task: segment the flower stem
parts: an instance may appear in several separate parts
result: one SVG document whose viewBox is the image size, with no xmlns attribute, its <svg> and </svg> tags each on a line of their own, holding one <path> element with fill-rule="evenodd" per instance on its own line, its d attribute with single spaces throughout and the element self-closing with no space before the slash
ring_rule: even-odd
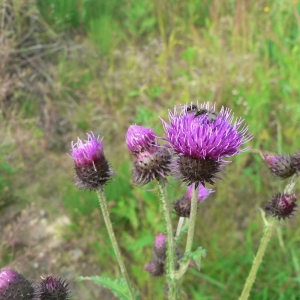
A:
<svg viewBox="0 0 300 300">
<path fill-rule="evenodd" d="M 170 205 L 166 196 L 166 192 L 165 183 L 158 181 L 158 187 L 161 204 L 161 207 L 166 225 L 167 233 L 167 277 L 169 290 L 168 295 L 169 300 L 175 300 L 179 299 L 178 290 L 178 282 L 175 278 L 175 246 L 172 223 Z"/>
<path fill-rule="evenodd" d="M 193 188 L 191 204 L 191 209 L 189 221 L 189 225 L 187 237 L 185 253 L 186 254 L 191 251 L 193 242 L 195 226 L 196 222 L 197 209 L 198 199 L 198 188 L 199 187 L 195 188 L 195 184 L 193 184 Z M 176 273 L 176 279 L 180 280 L 185 273 L 190 263 L 190 258 L 187 258 L 184 262 L 180 264 L 180 268 L 179 269 Z"/>
<path fill-rule="evenodd" d="M 243 291 L 239 299 L 240 300 L 247 300 L 250 294 L 251 289 L 256 277 L 257 272 L 260 265 L 266 249 L 269 242 L 271 238 L 273 230 L 278 222 L 278 220 L 274 218 L 272 218 L 265 226 L 263 236 L 258 250 L 255 258 L 252 265 L 251 270 L 245 283 Z"/>
<path fill-rule="evenodd" d="M 102 186 L 101 188 L 96 191 L 103 216 L 109 236 L 116 256 L 120 269 L 123 278 L 126 284 L 129 294 L 130 299 L 132 300 L 136 299 L 135 294 L 128 275 L 126 267 L 124 262 L 117 242 L 115 236 L 114 232 L 110 218 L 108 209 L 107 202 L 103 188 Z"/>
</svg>

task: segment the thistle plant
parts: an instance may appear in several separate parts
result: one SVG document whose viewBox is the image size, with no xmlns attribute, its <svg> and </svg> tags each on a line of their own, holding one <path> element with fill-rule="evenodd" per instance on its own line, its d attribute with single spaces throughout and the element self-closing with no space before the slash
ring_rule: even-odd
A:
<svg viewBox="0 0 300 300">
<path fill-rule="evenodd" d="M 134 124 L 129 127 L 125 138 L 127 146 L 134 158 L 132 170 L 132 180 L 134 184 L 142 186 L 152 181 L 157 183 L 160 206 L 165 224 L 165 232 L 156 236 L 153 249 L 154 257 L 144 268 L 153 276 L 166 276 L 166 286 L 165 291 L 168 295 L 168 299 L 180 299 L 180 282 L 189 266 L 196 265 L 200 271 L 201 257 L 205 255 L 205 251 L 201 246 L 193 251 L 193 243 L 197 213 L 200 204 L 214 191 L 206 187 L 206 183 L 214 185 L 217 179 L 221 179 L 220 175 L 229 161 L 224 160 L 245 151 L 249 148 L 240 148 L 249 141 L 252 137 L 242 119 L 235 119 L 231 110 L 223 107 L 217 112 L 215 105 L 210 107 L 209 103 L 195 104 L 191 103 L 183 106 L 179 106 L 169 111 L 169 122 L 162 120 L 165 135 L 162 139 L 167 142 L 162 145 L 158 143 L 159 139 L 153 129 Z M 76 177 L 76 187 L 96 191 L 105 223 L 120 269 L 124 281 L 116 281 L 112 284 L 111 280 L 95 276 L 80 279 L 90 279 L 109 288 L 123 299 L 137 299 L 138 295 L 133 288 L 114 233 L 107 206 L 104 190 L 104 185 L 108 183 L 114 174 L 104 155 L 102 141 L 91 132 L 85 142 L 78 139 L 77 143 L 72 144 L 71 156 L 74 160 Z M 187 187 L 184 195 L 172 203 L 168 198 L 166 186 L 170 175 Z M 179 241 L 187 230 L 186 243 L 184 253 L 179 250 Z M 175 233 L 172 216 L 173 210 L 179 219 L 176 232 Z"/>
<path fill-rule="evenodd" d="M 239 300 L 247 300 L 250 295 L 251 289 L 256 278 L 256 275 L 268 245 L 271 239 L 274 229 L 279 226 L 279 222 L 282 218 L 284 220 L 291 217 L 295 211 L 297 198 L 294 192 L 295 186 L 299 178 L 299 167 L 300 159 L 299 152 L 297 152 L 291 156 L 286 154 L 282 155 L 281 154 L 275 155 L 267 155 L 261 152 L 261 157 L 265 162 L 273 175 L 280 179 L 285 179 L 290 178 L 289 182 L 284 189 L 283 193 L 279 192 L 273 195 L 265 207 L 265 209 L 269 216 L 269 218 L 264 220 L 264 226 L 265 224 L 263 235 L 256 255 L 253 261 L 252 266 L 240 297 Z"/>
</svg>

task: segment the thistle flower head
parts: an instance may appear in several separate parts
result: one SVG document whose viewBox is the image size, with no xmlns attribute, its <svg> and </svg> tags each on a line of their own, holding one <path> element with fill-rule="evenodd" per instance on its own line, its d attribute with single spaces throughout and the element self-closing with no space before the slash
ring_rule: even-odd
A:
<svg viewBox="0 0 300 300">
<path fill-rule="evenodd" d="M 56 278 L 52 276 L 49 276 L 41 279 L 43 280 L 40 283 L 38 294 L 41 300 L 66 300 L 70 299 L 70 294 L 71 294 L 68 283 L 60 277 Z"/>
<path fill-rule="evenodd" d="M 126 142 L 127 146 L 132 153 L 137 154 L 146 150 L 150 148 L 154 145 L 156 145 L 156 136 L 154 131 L 150 128 L 148 128 L 136 125 L 131 125 L 128 129 L 128 130 L 126 134 Z"/>
<path fill-rule="evenodd" d="M 21 274 L 14 270 L 8 268 L 4 268 L 0 270 L 0 300 L 18 300 L 22 299 L 27 300 L 33 300 L 35 296 L 35 288 L 32 282 Z"/>
<path fill-rule="evenodd" d="M 93 133 L 88 134 L 88 138 L 85 142 L 78 138 L 77 144 L 72 142 L 71 157 L 73 158 L 75 166 L 76 178 L 77 179 L 76 186 L 80 188 L 95 190 L 104 185 L 111 177 L 114 173 L 111 169 L 109 164 L 104 155 L 103 146 L 102 142 L 99 137 L 95 137 Z"/>
<path fill-rule="evenodd" d="M 190 216 L 191 206 L 192 193 L 193 189 L 192 186 L 188 186 L 187 190 L 184 196 L 174 202 L 174 209 L 176 213 L 179 217 L 186 217 L 188 218 Z M 198 203 L 199 203 L 205 200 L 210 194 L 214 192 L 213 190 L 209 189 L 208 189 L 202 185 L 199 185 L 198 194 Z"/>
<path fill-rule="evenodd" d="M 223 107 L 218 114 L 215 110 L 215 106 L 210 107 L 208 102 L 201 105 L 185 105 L 180 111 L 175 107 L 173 112 L 169 110 L 169 123 L 162 120 L 166 134 L 166 138 L 174 152 L 179 156 L 175 161 L 173 168 L 173 174 L 179 179 L 190 185 L 194 183 L 198 184 L 207 182 L 213 184 L 215 178 L 219 178 L 216 174 L 221 171 L 221 167 L 227 163 L 223 161 L 223 157 L 229 157 L 247 150 L 247 148 L 241 150 L 240 147 L 252 138 L 248 132 L 248 127 L 243 124 L 243 119 L 238 119 L 233 122 L 234 117 L 231 110 Z"/>
<path fill-rule="evenodd" d="M 167 247 L 166 246 L 166 237 L 164 234 L 160 234 L 155 237 L 154 248 L 153 246 L 154 252 L 157 258 L 164 261 L 166 258 Z"/>
<path fill-rule="evenodd" d="M 139 126 L 135 125 L 131 125 L 128 130 L 126 137 L 126 142 L 129 149 L 135 156 L 135 160 L 132 173 L 133 181 L 137 184 L 143 185 L 155 179 L 160 180 L 166 180 L 166 176 L 169 174 L 170 170 L 171 155 L 168 149 L 159 146 L 156 142 L 156 136 L 154 132 L 151 128 L 146 128 Z"/>
<path fill-rule="evenodd" d="M 296 169 L 293 162 L 293 158 L 289 155 L 268 155 L 264 153 L 261 153 L 261 156 L 269 168 L 272 173 L 273 174 L 277 177 L 281 179 L 285 179 L 293 175 L 296 171 Z"/>
<path fill-rule="evenodd" d="M 297 206 L 296 202 L 297 200 L 296 195 L 294 194 L 286 194 L 276 193 L 268 203 L 266 206 L 266 210 L 274 217 L 276 217 L 280 220 L 281 218 L 285 219 L 287 217 L 289 218 L 295 210 Z"/>
</svg>

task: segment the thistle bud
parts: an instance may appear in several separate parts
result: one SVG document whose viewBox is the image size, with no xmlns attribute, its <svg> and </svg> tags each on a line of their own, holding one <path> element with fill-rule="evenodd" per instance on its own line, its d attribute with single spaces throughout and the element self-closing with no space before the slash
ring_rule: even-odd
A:
<svg viewBox="0 0 300 300">
<path fill-rule="evenodd" d="M 154 248 L 153 246 L 154 252 L 157 258 L 163 261 L 166 259 L 166 254 L 167 250 L 166 243 L 166 237 L 164 234 L 160 234 L 155 237 Z"/>
<path fill-rule="evenodd" d="M 269 168 L 272 173 L 276 176 L 281 179 L 285 179 L 293 175 L 296 171 L 296 170 L 292 161 L 292 157 L 289 155 L 268 155 L 264 153 L 261 153 L 261 156 Z"/>
<path fill-rule="evenodd" d="M 151 275 L 156 276 L 162 276 L 164 273 L 164 263 L 162 261 L 158 260 L 152 260 L 151 262 L 146 265 L 145 265 L 144 269 L 150 273 Z"/>
<path fill-rule="evenodd" d="M 40 283 L 38 294 L 41 300 L 66 300 L 70 299 L 70 297 L 71 291 L 70 293 L 69 285 L 66 281 L 61 278 L 57 278 L 50 276 L 41 279 L 43 280 Z"/>
<path fill-rule="evenodd" d="M 21 274 L 14 270 L 8 268 L 4 268 L 0 270 L 0 299 L 3 300 L 33 300 L 35 296 L 35 288 L 32 282 Z"/>
<path fill-rule="evenodd" d="M 95 137 L 93 133 L 88 134 L 88 140 L 84 141 L 84 142 L 79 139 L 74 145 L 72 142 L 72 150 L 71 156 L 74 160 L 76 176 L 76 186 L 79 188 L 95 190 L 106 184 L 106 183 L 111 177 L 114 173 L 104 155 L 103 146 L 102 142 L 99 137 Z"/>
<path fill-rule="evenodd" d="M 284 219 L 287 217 L 289 218 L 295 210 L 297 206 L 296 202 L 297 200 L 296 195 L 294 194 L 284 194 L 278 193 L 273 196 L 273 197 L 268 203 L 266 206 L 266 210 L 274 217 L 276 217 L 280 220 L 281 218 Z"/>
<path fill-rule="evenodd" d="M 299 174 L 300 172 L 300 151 L 297 151 L 296 153 L 292 155 L 292 162 L 294 167 Z"/>
<path fill-rule="evenodd" d="M 133 181 L 137 184 L 142 185 L 146 184 L 155 179 L 160 180 L 165 180 L 170 171 L 171 155 L 168 149 L 160 146 L 156 143 L 156 136 L 154 132 L 151 128 L 147 128 L 135 125 L 131 125 L 128 130 L 126 136 L 126 143 L 130 151 L 134 154 L 135 160 L 132 173 Z"/>
<path fill-rule="evenodd" d="M 190 216 L 191 207 L 192 191 L 192 186 L 189 186 L 184 196 L 174 202 L 174 209 L 176 213 L 179 217 L 185 217 L 189 218 Z M 199 186 L 198 193 L 198 203 L 204 201 L 212 192 L 213 194 L 213 190 L 207 188 L 200 184 Z"/>
</svg>

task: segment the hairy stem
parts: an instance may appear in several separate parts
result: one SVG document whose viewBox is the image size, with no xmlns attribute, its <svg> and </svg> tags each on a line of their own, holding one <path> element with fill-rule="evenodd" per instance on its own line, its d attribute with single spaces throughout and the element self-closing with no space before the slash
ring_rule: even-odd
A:
<svg viewBox="0 0 300 300">
<path fill-rule="evenodd" d="M 162 182 L 158 181 L 158 187 L 161 204 L 161 208 L 163 212 L 163 216 L 166 224 L 167 236 L 167 277 L 169 290 L 168 294 L 168 298 L 174 300 L 179 299 L 178 290 L 178 282 L 175 278 L 175 246 L 173 230 L 170 205 L 167 199 L 166 195 L 166 191 L 165 184 Z"/>
<path fill-rule="evenodd" d="M 126 284 L 129 294 L 131 300 L 137 299 L 135 297 L 135 296 L 133 288 L 129 278 L 127 270 L 120 251 L 114 232 L 110 218 L 108 209 L 107 202 L 103 188 L 101 187 L 98 191 L 97 189 L 97 194 L 99 201 L 100 206 L 106 226 L 115 254 L 119 265 L 122 276 Z"/>
<path fill-rule="evenodd" d="M 266 224 L 259 248 L 255 257 L 249 274 L 245 284 L 244 287 L 243 291 L 239 299 L 240 300 L 247 300 L 250 294 L 251 289 L 255 280 L 258 269 L 262 261 L 265 251 L 270 240 L 272 235 L 273 230 L 278 222 L 278 220 L 274 218 L 273 218 Z"/>
<path fill-rule="evenodd" d="M 189 221 L 189 226 L 188 231 L 186 244 L 185 255 L 191 251 L 193 242 L 195 226 L 196 222 L 197 209 L 198 199 L 198 188 L 199 187 L 195 188 L 195 184 L 193 184 L 193 188 L 191 204 L 191 209 Z M 176 279 L 180 280 L 185 273 L 190 263 L 190 258 L 187 258 L 184 262 L 180 264 L 180 268 L 179 269 L 176 273 Z"/>
</svg>

